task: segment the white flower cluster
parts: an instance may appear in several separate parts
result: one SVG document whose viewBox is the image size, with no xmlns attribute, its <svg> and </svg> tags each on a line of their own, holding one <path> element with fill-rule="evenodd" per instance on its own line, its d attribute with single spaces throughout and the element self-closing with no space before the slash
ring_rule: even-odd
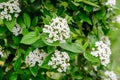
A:
<svg viewBox="0 0 120 80">
<path fill-rule="evenodd" d="M 22 34 L 22 29 L 19 24 L 16 23 L 12 30 L 12 31 L 15 36 L 19 36 L 17 35 Z"/>
<path fill-rule="evenodd" d="M 49 35 L 48 39 L 46 40 L 50 43 L 53 43 L 55 41 L 60 41 L 60 43 L 64 43 L 66 39 L 68 39 L 70 36 L 70 30 L 68 25 L 66 19 L 60 18 L 61 17 L 57 17 L 53 19 L 52 18 L 52 23 L 49 25 L 45 25 L 43 29 L 44 34 L 45 33 L 48 33 Z"/>
<path fill-rule="evenodd" d="M 21 8 L 20 10 L 18 0 L 9 0 L 8 2 L 4 2 L 0 3 L 0 17 L 1 19 L 5 19 L 9 21 L 12 20 L 12 16 L 13 14 L 15 18 L 16 16 L 16 19 L 21 11 Z"/>
<path fill-rule="evenodd" d="M 102 37 L 101 40 L 96 42 L 95 45 L 96 48 L 93 48 L 93 49 L 91 53 L 93 56 L 98 57 L 99 57 L 102 65 L 107 66 L 108 63 L 109 65 L 111 52 L 110 45 L 110 39 L 109 41 L 108 37 Z"/>
<path fill-rule="evenodd" d="M 46 54 L 43 50 L 39 50 L 37 47 L 33 52 L 30 52 L 28 56 L 26 58 L 26 63 L 30 65 L 30 67 L 32 67 L 36 65 L 37 62 L 39 67 L 40 66 L 41 66 L 43 61 L 46 56 Z"/>
<path fill-rule="evenodd" d="M 117 80 L 117 78 L 116 74 L 112 71 L 105 71 L 105 73 L 104 73 L 106 77 L 104 80 Z"/>
<path fill-rule="evenodd" d="M 0 56 L 3 57 L 4 53 L 3 55 L 4 51 L 4 49 L 3 51 L 2 46 L 0 46 Z"/>
<path fill-rule="evenodd" d="M 116 0 L 107 0 L 106 5 L 110 5 L 108 6 L 112 7 L 116 5 Z"/>
<path fill-rule="evenodd" d="M 50 66 L 52 66 L 52 68 L 57 69 L 58 72 L 66 72 L 66 71 L 69 67 L 70 66 L 69 59 L 70 61 L 69 55 L 65 52 L 61 52 L 57 50 L 56 50 L 54 54 L 52 55 L 51 59 L 48 64 Z"/>
</svg>

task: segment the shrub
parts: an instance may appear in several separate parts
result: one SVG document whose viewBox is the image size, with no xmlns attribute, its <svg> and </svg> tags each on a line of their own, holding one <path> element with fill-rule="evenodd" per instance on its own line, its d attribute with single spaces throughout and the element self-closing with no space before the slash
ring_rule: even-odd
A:
<svg viewBox="0 0 120 80">
<path fill-rule="evenodd" d="M 112 60 L 109 59 L 112 53 L 110 47 L 109 33 L 114 29 L 115 29 L 119 26 L 120 20 L 119 15 L 120 11 L 115 5 L 117 0 L 1 0 L 0 3 L 0 57 L 1 55 L 0 62 L 0 74 L 1 72 L 0 79 L 3 80 L 8 80 L 6 79 L 13 80 L 49 80 L 53 79 L 60 80 L 117 80 L 117 76 L 112 70 L 111 65 L 112 67 Z"/>
</svg>

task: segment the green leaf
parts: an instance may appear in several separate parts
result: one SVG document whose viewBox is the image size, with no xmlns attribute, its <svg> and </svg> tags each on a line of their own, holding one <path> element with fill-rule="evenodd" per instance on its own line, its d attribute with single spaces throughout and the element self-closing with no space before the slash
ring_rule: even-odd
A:
<svg viewBox="0 0 120 80">
<path fill-rule="evenodd" d="M 14 65 L 14 69 L 15 71 L 20 69 L 21 63 L 22 63 L 22 59 L 21 56 L 15 61 Z"/>
<path fill-rule="evenodd" d="M 35 16 L 32 21 L 32 25 L 34 26 L 37 25 L 38 21 L 38 18 L 39 17 Z"/>
<path fill-rule="evenodd" d="M 23 16 L 22 18 L 21 16 L 17 18 L 19 19 L 17 20 L 19 25 L 23 28 L 27 28 L 26 27 L 26 26 L 23 20 Z M 25 29 L 23 29 L 23 30 L 24 30 Z"/>
<path fill-rule="evenodd" d="M 90 43 L 89 43 L 91 48 L 94 48 L 95 46 L 95 42 L 98 41 L 98 40 L 95 35 L 89 35 Z"/>
<path fill-rule="evenodd" d="M 35 67 L 30 67 L 30 70 L 33 76 L 36 77 L 38 73 L 39 67 L 37 66 L 33 66 Z"/>
<path fill-rule="evenodd" d="M 22 34 L 25 35 L 29 33 L 28 29 L 23 29 Z"/>
<path fill-rule="evenodd" d="M 14 42 L 14 44 L 19 45 L 20 41 L 20 37 L 14 36 L 12 36 L 12 38 Z"/>
<path fill-rule="evenodd" d="M 106 14 L 106 11 L 105 10 L 101 10 L 96 12 L 96 17 L 101 20 L 101 19 L 105 18 Z"/>
<path fill-rule="evenodd" d="M 52 79 L 59 80 L 61 80 L 59 79 L 63 77 L 62 73 L 52 72 L 47 71 L 46 74 L 46 75 Z"/>
<path fill-rule="evenodd" d="M 71 8 L 73 11 L 77 11 L 78 10 L 77 6 L 75 6 L 70 0 L 68 3 Z"/>
<path fill-rule="evenodd" d="M 96 4 L 92 2 L 85 0 L 77 0 L 79 1 L 75 0 L 78 2 L 82 2 L 89 5 L 96 7 L 101 7 Z"/>
<path fill-rule="evenodd" d="M 5 27 L 0 26 L 0 34 L 3 33 L 5 33 L 7 30 L 7 28 Z"/>
<path fill-rule="evenodd" d="M 31 44 L 35 43 L 36 41 L 40 39 L 39 33 L 35 32 L 30 32 L 25 35 L 23 37 L 21 41 L 21 43 L 30 45 Z"/>
<path fill-rule="evenodd" d="M 71 52 L 67 51 L 66 51 L 69 55 L 71 61 L 74 61 L 77 55 L 78 57 L 78 54 L 76 53 Z"/>
<path fill-rule="evenodd" d="M 12 73 L 9 79 L 10 80 L 17 80 L 17 75 L 14 71 L 14 73 Z"/>
<path fill-rule="evenodd" d="M 3 80 L 4 76 L 4 72 L 2 68 L 0 66 L 0 79 Z"/>
<path fill-rule="evenodd" d="M 45 16 L 47 17 L 42 17 L 43 21 L 44 24 L 48 24 L 48 26 L 51 21 L 51 17 L 47 15 Z"/>
<path fill-rule="evenodd" d="M 97 57 L 95 57 L 90 54 L 90 52 L 86 52 L 85 51 L 84 56 L 88 61 L 95 62 L 99 62 L 99 58 Z"/>
<path fill-rule="evenodd" d="M 6 29 L 8 28 L 0 26 L 0 39 L 2 39 L 6 37 L 6 33 L 4 33 L 8 30 Z"/>
<path fill-rule="evenodd" d="M 59 5 L 64 6 L 65 9 L 68 5 L 68 3 L 67 2 L 61 2 L 61 4 Z"/>
<path fill-rule="evenodd" d="M 8 0 L 0 0 L 0 2 L 6 2 Z"/>
<path fill-rule="evenodd" d="M 64 12 L 64 8 L 65 7 L 61 6 L 58 8 L 57 15 L 59 16 Z"/>
<path fill-rule="evenodd" d="M 91 26 L 92 23 L 88 15 L 84 12 L 80 12 L 78 15 L 79 18 L 84 21 L 90 24 Z"/>
<path fill-rule="evenodd" d="M 29 79 L 31 75 L 31 73 L 29 69 L 28 69 L 21 70 L 22 74 L 21 72 L 22 76 L 21 74 L 21 80 L 29 80 Z"/>
<path fill-rule="evenodd" d="M 32 3 L 36 0 L 30 0 L 31 4 Z"/>
<path fill-rule="evenodd" d="M 89 41 L 86 41 L 84 45 L 83 44 L 83 49 L 86 50 L 89 45 Z"/>
<path fill-rule="evenodd" d="M 91 6 L 85 6 L 84 9 L 86 12 L 91 12 L 93 9 L 93 7 Z"/>
<path fill-rule="evenodd" d="M 40 48 L 46 46 L 46 44 L 41 40 L 43 39 L 40 39 L 38 40 L 34 43 L 30 46 L 32 46 L 36 48 Z"/>
<path fill-rule="evenodd" d="M 8 21 L 4 20 L 4 22 L 7 28 L 12 32 L 12 30 L 16 23 L 16 18 L 14 18 L 10 21 Z"/>
<path fill-rule="evenodd" d="M 79 80 L 83 80 L 83 73 L 82 72 L 78 72 L 78 69 L 76 72 L 72 72 L 72 76 L 76 79 Z"/>
<path fill-rule="evenodd" d="M 47 49 L 48 54 L 49 53 L 53 53 L 56 49 L 56 47 L 52 46 L 48 46 Z"/>
<path fill-rule="evenodd" d="M 48 54 L 48 56 L 44 59 L 42 64 L 41 67 L 42 68 L 47 69 L 51 69 L 51 68 L 48 64 L 48 63 L 51 58 L 52 54 Z"/>
<path fill-rule="evenodd" d="M 30 16 L 26 13 L 23 14 L 23 19 L 26 26 L 29 28 L 31 24 L 31 20 Z"/>
<path fill-rule="evenodd" d="M 92 15 L 92 19 L 93 25 L 97 26 L 95 25 L 98 23 L 98 19 L 97 19 L 96 15 Z"/>
<path fill-rule="evenodd" d="M 60 44 L 60 47 L 64 49 L 75 53 L 79 53 L 83 52 L 83 50 L 82 46 L 78 45 L 80 44 L 72 43 L 64 43 Z"/>
</svg>

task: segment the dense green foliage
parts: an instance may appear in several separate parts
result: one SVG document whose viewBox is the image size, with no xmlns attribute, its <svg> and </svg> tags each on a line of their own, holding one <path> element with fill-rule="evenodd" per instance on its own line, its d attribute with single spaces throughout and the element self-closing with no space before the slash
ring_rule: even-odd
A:
<svg viewBox="0 0 120 80">
<path fill-rule="evenodd" d="M 112 68 L 112 59 L 111 62 L 106 66 L 102 65 L 99 58 L 95 57 L 90 54 L 92 50 L 95 46 L 95 42 L 99 41 L 100 40 L 102 36 L 109 36 L 110 32 L 114 29 L 119 28 L 119 24 L 115 22 L 113 22 L 115 16 L 119 14 L 120 10 L 116 7 L 111 10 L 107 10 L 111 7 L 106 5 L 105 4 L 107 0 L 19 0 L 21 12 L 20 12 L 18 17 L 16 19 L 13 14 L 12 16 L 12 20 L 2 19 L 0 19 L 0 46 L 1 44 L 3 51 L 4 49 L 4 56 L 0 58 L 0 80 L 33 80 L 50 80 L 54 79 L 59 80 L 102 80 L 104 76 L 104 72 L 107 70 L 111 70 Z M 43 29 L 45 25 L 49 25 L 51 24 L 51 20 L 57 17 L 61 17 L 66 19 L 70 29 L 70 36 L 67 40 L 66 38 L 66 43 L 60 43 L 60 41 L 56 41 L 52 43 L 49 43 L 46 39 L 48 38 L 48 34 L 44 33 Z M 67 52 L 70 58 L 70 62 L 69 60 L 70 65 L 69 69 L 65 72 L 61 73 L 54 69 L 49 66 L 48 63 L 52 55 L 55 51 L 56 50 L 58 50 Z M 31 52 L 37 48 L 42 49 L 47 55 L 43 62 L 41 66 L 36 65 L 32 67 L 25 62 L 27 55 Z M 19 24 L 22 29 L 22 33 L 18 35 L 13 34 L 13 29 L 17 22 L 18 25 Z M 3 2 L 7 2 L 7 0 L 0 0 L 1 4 Z M 97 70 L 95 70 L 94 66 L 97 66 Z"/>
</svg>

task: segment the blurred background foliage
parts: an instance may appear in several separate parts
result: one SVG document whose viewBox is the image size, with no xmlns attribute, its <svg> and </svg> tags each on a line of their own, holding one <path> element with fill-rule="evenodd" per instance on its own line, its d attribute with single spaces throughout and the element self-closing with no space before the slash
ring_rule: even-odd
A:
<svg viewBox="0 0 120 80">
<path fill-rule="evenodd" d="M 112 57 L 111 61 L 112 59 L 114 63 L 113 68 L 115 72 L 118 76 L 120 78 L 120 28 L 116 30 L 111 32 L 110 34 L 111 36 L 110 37 L 112 45 L 111 43 L 112 54 L 113 52 L 111 59 Z M 117 5 L 116 5 L 120 10 L 120 0 L 117 0 Z M 119 26 L 120 26 L 120 25 L 119 24 Z M 119 80 L 120 80 L 120 79 L 119 79 Z"/>
</svg>

